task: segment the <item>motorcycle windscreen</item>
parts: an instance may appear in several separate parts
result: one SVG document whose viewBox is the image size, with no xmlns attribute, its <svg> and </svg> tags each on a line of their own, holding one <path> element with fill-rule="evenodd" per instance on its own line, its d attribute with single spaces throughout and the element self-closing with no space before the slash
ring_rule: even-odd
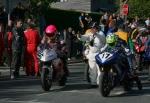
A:
<svg viewBox="0 0 150 103">
<path fill-rule="evenodd" d="M 44 50 L 43 50 L 41 54 L 42 54 L 40 58 L 41 61 L 45 61 L 44 62 L 53 60 L 57 58 L 57 55 L 55 51 L 51 49 L 46 49 Z"/>
</svg>

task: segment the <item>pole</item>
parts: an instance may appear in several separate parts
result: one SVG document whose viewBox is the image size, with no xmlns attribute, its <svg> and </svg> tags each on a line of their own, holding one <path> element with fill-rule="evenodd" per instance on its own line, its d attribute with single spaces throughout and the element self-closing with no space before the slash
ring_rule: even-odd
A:
<svg viewBox="0 0 150 103">
<path fill-rule="evenodd" d="M 122 0 L 119 1 L 120 9 L 120 16 L 122 13 Z"/>
<path fill-rule="evenodd" d="M 11 66 L 11 54 L 8 53 L 9 57 L 9 61 L 10 73 L 10 79 L 12 79 L 13 78 Z M 8 12 L 8 24 L 10 21 L 10 0 L 5 1 L 7 2 Z"/>
<path fill-rule="evenodd" d="M 10 19 L 10 0 L 5 1 L 7 2 L 7 6 L 8 8 L 7 7 L 8 11 L 8 22 Z"/>
</svg>

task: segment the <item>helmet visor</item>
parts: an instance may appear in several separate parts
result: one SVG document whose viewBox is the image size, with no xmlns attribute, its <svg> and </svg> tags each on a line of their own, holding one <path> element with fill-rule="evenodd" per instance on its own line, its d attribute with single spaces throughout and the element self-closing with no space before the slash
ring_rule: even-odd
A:
<svg viewBox="0 0 150 103">
<path fill-rule="evenodd" d="M 45 34 L 49 37 L 51 37 L 55 36 L 55 33 L 47 33 Z"/>
<path fill-rule="evenodd" d="M 107 44 L 112 47 L 115 46 L 116 43 L 114 42 L 112 43 Z"/>
</svg>

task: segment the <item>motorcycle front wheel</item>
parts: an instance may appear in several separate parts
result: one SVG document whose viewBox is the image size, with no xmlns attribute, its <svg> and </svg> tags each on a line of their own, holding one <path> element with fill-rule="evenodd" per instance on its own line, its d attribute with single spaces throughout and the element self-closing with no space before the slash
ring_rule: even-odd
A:
<svg viewBox="0 0 150 103">
<path fill-rule="evenodd" d="M 107 96 L 109 95 L 112 88 L 112 79 L 110 75 L 109 74 L 111 73 L 107 72 L 101 72 L 101 74 L 99 78 L 99 89 L 101 96 L 105 97 L 109 97 Z"/>
<path fill-rule="evenodd" d="M 47 69 L 49 68 L 42 68 L 41 75 L 41 82 L 43 90 L 48 91 L 49 91 L 52 85 L 52 76 L 49 76 L 53 73 L 49 73 L 51 72 Z"/>
</svg>

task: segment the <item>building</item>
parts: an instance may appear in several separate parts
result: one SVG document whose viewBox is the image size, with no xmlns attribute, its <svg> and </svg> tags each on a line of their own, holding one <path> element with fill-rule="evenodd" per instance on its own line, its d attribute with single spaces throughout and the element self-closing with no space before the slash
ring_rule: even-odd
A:
<svg viewBox="0 0 150 103">
<path fill-rule="evenodd" d="M 51 6 L 52 8 L 56 8 L 66 10 L 80 11 L 91 12 L 107 11 L 109 11 L 114 10 L 116 7 L 116 2 L 121 0 L 57 0 L 57 2 L 52 3 Z M 31 0 L 0 0 L 0 5 L 4 5 L 7 11 L 10 10 L 11 10 L 20 2 L 25 6 L 29 4 L 28 2 Z"/>
<path fill-rule="evenodd" d="M 116 9 L 116 2 L 120 0 L 67 0 L 66 2 L 58 1 L 60 2 L 52 3 L 51 7 L 54 8 L 56 8 L 66 10 L 80 11 L 91 12 L 107 11 L 111 11 Z"/>
</svg>

